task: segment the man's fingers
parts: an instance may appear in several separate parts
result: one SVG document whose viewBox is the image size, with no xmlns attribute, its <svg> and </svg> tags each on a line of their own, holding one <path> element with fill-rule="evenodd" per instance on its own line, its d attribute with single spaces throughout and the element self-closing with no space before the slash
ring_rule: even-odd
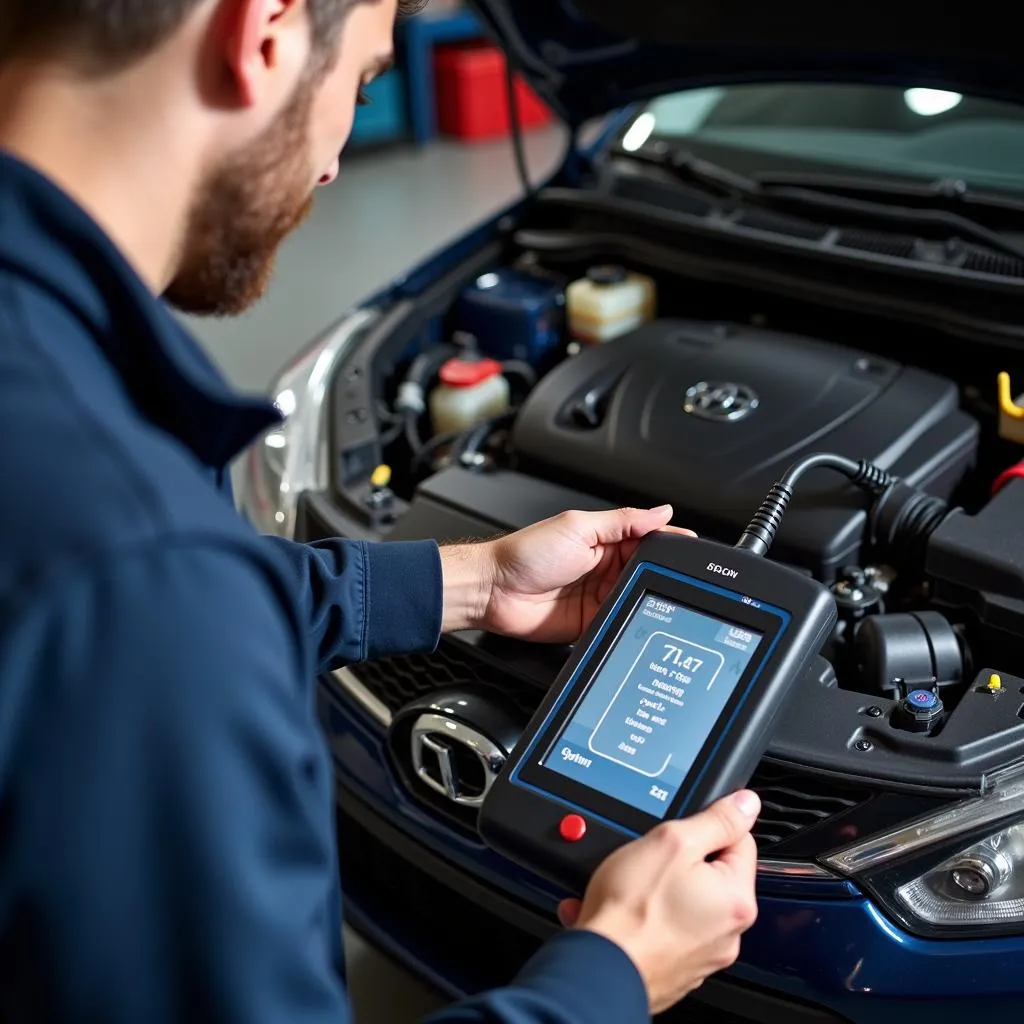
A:
<svg viewBox="0 0 1024 1024">
<path fill-rule="evenodd" d="M 566 928 L 571 928 L 576 924 L 582 907 L 582 903 L 579 899 L 571 898 L 560 902 L 557 909 L 558 918 L 562 926 Z"/>
<path fill-rule="evenodd" d="M 739 841 L 719 852 L 718 856 L 710 866 L 730 873 L 737 877 L 745 878 L 750 877 L 756 867 L 758 852 L 757 845 L 752 835 L 744 834 Z"/>
<path fill-rule="evenodd" d="M 748 790 L 742 790 L 718 801 L 705 810 L 685 820 L 686 832 L 686 844 L 695 856 L 703 858 L 735 846 L 748 834 L 760 811 L 761 803 L 756 793 Z"/>
</svg>

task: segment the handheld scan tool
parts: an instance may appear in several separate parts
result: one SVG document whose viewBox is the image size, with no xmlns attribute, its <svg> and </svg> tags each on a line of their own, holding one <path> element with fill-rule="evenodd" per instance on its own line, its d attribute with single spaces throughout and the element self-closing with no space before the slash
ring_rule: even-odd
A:
<svg viewBox="0 0 1024 1024">
<path fill-rule="evenodd" d="M 573 891 L 580 892 L 599 863 L 619 846 L 667 819 L 688 816 L 747 783 L 769 743 L 773 723 L 833 630 L 838 614 L 830 591 L 814 579 L 764 558 L 801 474 L 819 465 L 838 469 L 875 493 L 889 485 L 889 476 L 872 465 L 821 454 L 796 464 L 771 492 L 735 547 L 668 533 L 654 533 L 642 541 L 615 588 L 576 647 L 484 801 L 478 828 L 490 847 Z"/>
</svg>

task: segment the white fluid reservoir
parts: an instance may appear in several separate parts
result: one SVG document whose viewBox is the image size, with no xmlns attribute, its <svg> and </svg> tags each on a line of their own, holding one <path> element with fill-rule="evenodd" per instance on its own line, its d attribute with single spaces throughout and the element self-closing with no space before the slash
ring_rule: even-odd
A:
<svg viewBox="0 0 1024 1024">
<path fill-rule="evenodd" d="M 591 267 L 586 277 L 572 282 L 566 290 L 566 316 L 569 330 L 573 337 L 588 343 L 604 343 L 629 332 L 654 318 L 656 311 L 656 291 L 653 279 L 618 266 L 611 265 Z"/>
<path fill-rule="evenodd" d="M 444 364 L 439 373 L 439 383 L 431 392 L 429 400 L 430 415 L 435 435 L 461 433 L 486 420 L 503 415 L 510 410 L 510 389 L 500 363 L 491 359 L 474 359 L 454 358 Z"/>
</svg>

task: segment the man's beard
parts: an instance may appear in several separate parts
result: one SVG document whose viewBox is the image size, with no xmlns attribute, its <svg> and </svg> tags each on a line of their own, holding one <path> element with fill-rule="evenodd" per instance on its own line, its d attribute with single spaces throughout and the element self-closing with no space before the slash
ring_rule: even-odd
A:
<svg viewBox="0 0 1024 1024">
<path fill-rule="evenodd" d="M 315 90 L 313 81 L 307 78 L 272 125 L 254 143 L 229 158 L 209 175 L 195 198 L 183 242 L 178 270 L 163 296 L 171 305 L 188 314 L 229 315 L 241 313 L 263 296 L 272 275 L 277 250 L 286 237 L 305 219 L 312 207 L 312 172 L 307 139 L 310 112 Z"/>
</svg>

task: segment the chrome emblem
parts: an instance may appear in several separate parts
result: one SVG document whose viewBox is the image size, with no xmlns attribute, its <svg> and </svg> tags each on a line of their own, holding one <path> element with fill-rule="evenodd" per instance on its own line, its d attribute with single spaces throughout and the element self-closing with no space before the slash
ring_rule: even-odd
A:
<svg viewBox="0 0 1024 1024">
<path fill-rule="evenodd" d="M 711 382 L 703 381 L 689 387 L 685 392 L 683 408 L 686 413 L 708 420 L 723 422 L 735 422 L 748 416 L 758 408 L 759 398 L 753 389 L 745 385 L 728 382 Z"/>
<path fill-rule="evenodd" d="M 455 804 L 469 808 L 479 808 L 506 761 L 507 753 L 492 740 L 465 724 L 439 714 L 426 713 L 419 716 L 413 725 L 410 738 L 412 763 L 415 774 L 423 783 Z"/>
</svg>

